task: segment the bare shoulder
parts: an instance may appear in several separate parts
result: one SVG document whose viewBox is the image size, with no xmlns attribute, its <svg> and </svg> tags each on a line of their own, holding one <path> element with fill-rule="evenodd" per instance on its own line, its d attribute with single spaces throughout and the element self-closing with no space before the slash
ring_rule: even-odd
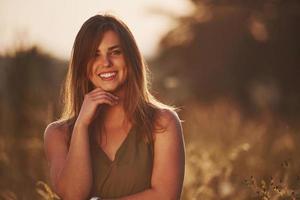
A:
<svg viewBox="0 0 300 200">
<path fill-rule="evenodd" d="M 167 131 L 171 129 L 176 130 L 176 132 L 181 132 L 181 121 L 177 113 L 174 111 L 170 109 L 161 109 L 157 111 L 155 119 L 157 129 L 159 129 L 163 130 L 163 132 Z"/>
<path fill-rule="evenodd" d="M 66 141 L 67 139 L 68 131 L 68 127 L 66 122 L 64 121 L 55 121 L 49 124 L 48 124 L 44 132 L 44 140 L 45 142 L 49 140 L 62 140 Z"/>
<path fill-rule="evenodd" d="M 174 125 L 178 125 L 180 124 L 180 120 L 178 115 L 175 111 L 168 109 L 161 109 L 157 111 L 156 117 L 156 121 L 160 123 L 160 125 L 167 127 L 173 124 Z"/>
</svg>

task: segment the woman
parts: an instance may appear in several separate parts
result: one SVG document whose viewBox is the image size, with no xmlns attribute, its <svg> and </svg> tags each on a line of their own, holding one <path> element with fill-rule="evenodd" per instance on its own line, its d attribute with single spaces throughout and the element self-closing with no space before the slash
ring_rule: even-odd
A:
<svg viewBox="0 0 300 200">
<path fill-rule="evenodd" d="M 64 91 L 65 98 L 64 105 L 64 111 L 61 119 L 48 125 L 45 131 L 44 138 L 45 151 L 50 168 L 50 177 L 54 190 L 63 200 L 80 200 L 95 197 L 106 199 L 132 200 L 141 199 L 162 200 L 173 199 L 180 199 L 184 175 L 184 164 L 185 157 L 182 130 L 179 118 L 172 108 L 159 102 L 149 93 L 146 73 L 147 69 L 130 30 L 122 21 L 111 15 L 96 15 L 87 20 L 83 25 L 77 35 L 75 40 Z"/>
</svg>

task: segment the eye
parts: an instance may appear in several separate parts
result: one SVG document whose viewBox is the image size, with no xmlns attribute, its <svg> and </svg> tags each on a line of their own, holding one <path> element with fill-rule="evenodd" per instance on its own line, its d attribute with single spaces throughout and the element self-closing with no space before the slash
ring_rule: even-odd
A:
<svg viewBox="0 0 300 200">
<path fill-rule="evenodd" d="M 121 50 L 113 50 L 111 53 L 111 55 L 120 55 L 122 53 Z"/>
</svg>

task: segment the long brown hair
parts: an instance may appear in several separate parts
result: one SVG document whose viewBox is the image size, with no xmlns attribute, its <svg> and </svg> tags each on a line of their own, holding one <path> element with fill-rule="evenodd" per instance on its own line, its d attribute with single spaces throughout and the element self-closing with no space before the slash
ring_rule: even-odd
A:
<svg viewBox="0 0 300 200">
<path fill-rule="evenodd" d="M 142 135 L 141 136 L 148 142 L 153 143 L 153 138 L 152 134 L 154 126 L 155 115 L 158 110 L 163 108 L 173 110 L 173 107 L 163 104 L 154 98 L 149 91 L 148 74 L 149 76 L 148 68 L 138 48 L 135 40 L 131 32 L 124 22 L 114 16 L 105 14 L 106 15 L 96 15 L 90 18 L 83 24 L 76 37 L 73 48 L 63 93 L 64 97 L 63 108 L 63 112 L 61 118 L 62 121 L 67 121 L 72 131 L 75 121 L 78 116 L 84 99 L 84 95 L 92 90 L 92 84 L 88 79 L 89 64 L 93 59 L 97 48 L 103 36 L 104 32 L 111 30 L 115 32 L 120 38 L 121 46 L 126 62 L 128 70 L 127 79 L 124 86 L 125 90 L 124 107 L 126 115 L 137 127 Z"/>
</svg>

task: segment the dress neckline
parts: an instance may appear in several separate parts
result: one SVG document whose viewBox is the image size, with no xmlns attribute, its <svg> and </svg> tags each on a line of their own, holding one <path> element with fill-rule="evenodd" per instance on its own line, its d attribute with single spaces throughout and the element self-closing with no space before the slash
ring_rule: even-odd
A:
<svg viewBox="0 0 300 200">
<path fill-rule="evenodd" d="M 124 148 L 128 141 L 131 135 L 135 132 L 134 129 L 134 125 L 132 125 L 131 128 L 130 128 L 128 133 L 125 138 L 120 145 L 117 150 L 114 157 L 114 160 L 111 160 L 109 156 L 107 154 L 102 148 L 101 146 L 97 144 L 97 141 L 96 144 L 96 148 L 102 155 L 103 153 L 103 155 L 105 159 L 109 164 L 113 164 L 113 163 L 117 162 L 117 161 L 119 157 L 119 155 L 122 149 Z"/>
</svg>

